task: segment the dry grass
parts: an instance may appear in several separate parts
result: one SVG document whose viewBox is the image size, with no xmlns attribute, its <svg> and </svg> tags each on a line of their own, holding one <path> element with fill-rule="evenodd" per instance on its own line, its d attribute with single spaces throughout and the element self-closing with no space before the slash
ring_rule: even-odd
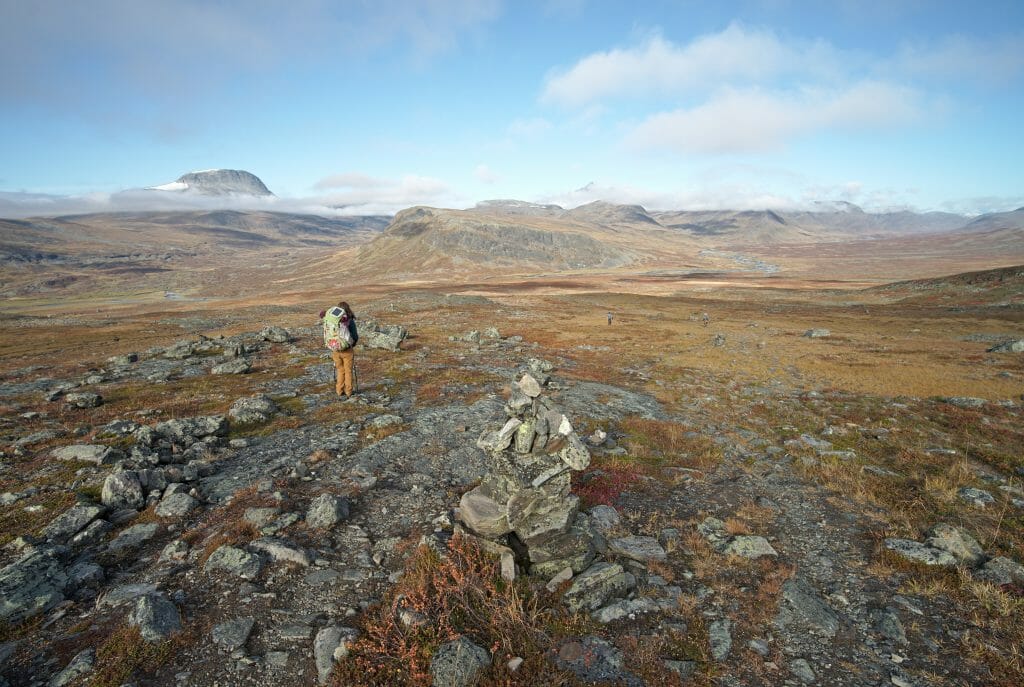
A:
<svg viewBox="0 0 1024 687">
<path fill-rule="evenodd" d="M 95 670 L 87 678 L 86 687 L 118 687 L 138 676 L 155 672 L 195 639 L 187 631 L 178 633 L 163 642 L 147 642 L 141 638 L 138 628 L 122 624 L 109 633 L 96 650 Z"/>
</svg>

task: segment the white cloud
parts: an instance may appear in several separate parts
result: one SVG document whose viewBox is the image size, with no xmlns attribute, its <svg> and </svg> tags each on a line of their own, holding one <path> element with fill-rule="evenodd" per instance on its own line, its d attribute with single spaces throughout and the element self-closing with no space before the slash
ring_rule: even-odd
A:
<svg viewBox="0 0 1024 687">
<path fill-rule="evenodd" d="M 682 94 L 724 81 L 732 83 L 753 83 L 789 75 L 813 76 L 817 78 L 831 77 L 842 71 L 839 66 L 841 60 L 850 61 L 852 56 L 842 56 L 828 44 L 822 41 L 784 43 L 772 31 L 746 28 L 735 23 L 721 32 L 700 37 L 681 47 L 656 34 L 635 47 L 599 52 L 585 57 L 567 70 L 549 75 L 541 97 L 543 102 L 577 107 L 611 98 L 634 96 L 653 96 L 662 97 Z"/>
<path fill-rule="evenodd" d="M 781 147 L 794 137 L 824 129 L 860 129 L 904 125 L 921 118 L 923 111 L 923 96 L 912 89 L 881 82 L 864 81 L 837 91 L 810 89 L 791 92 L 771 92 L 758 89 L 739 90 L 726 88 L 699 106 L 652 115 L 635 127 L 625 139 L 628 146 L 643 149 L 665 149 L 683 153 L 729 153 L 773 150 Z"/>
<path fill-rule="evenodd" d="M 353 188 L 362 189 L 377 188 L 388 185 L 386 181 L 360 173 L 342 173 L 323 178 L 314 184 L 313 188 L 317 190 L 325 190 L 341 188 Z"/>
<path fill-rule="evenodd" d="M 487 166 L 484 164 L 479 164 L 474 171 L 475 177 L 480 181 L 486 184 L 492 184 L 497 182 L 501 177 Z"/>
<path fill-rule="evenodd" d="M 77 196 L 0 192 L 0 218 L 15 218 L 110 212 L 178 211 L 223 209 L 302 213 L 328 216 L 381 214 L 390 215 L 413 205 L 428 205 L 442 207 L 458 207 L 465 200 L 454 193 L 445 182 L 430 177 L 407 175 L 397 179 L 381 179 L 358 173 L 350 173 L 325 178 L 332 185 L 325 187 L 343 190 L 316 196 L 295 198 L 242 196 L 204 196 L 199 194 L 135 189 L 110 194 L 98 193 Z"/>
</svg>

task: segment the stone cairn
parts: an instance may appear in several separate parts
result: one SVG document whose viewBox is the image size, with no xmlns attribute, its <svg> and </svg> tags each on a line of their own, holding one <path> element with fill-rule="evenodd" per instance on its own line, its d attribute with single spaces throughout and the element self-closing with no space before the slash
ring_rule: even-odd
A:
<svg viewBox="0 0 1024 687">
<path fill-rule="evenodd" d="M 571 492 L 571 470 L 582 471 L 590 464 L 591 455 L 566 416 L 541 394 L 550 377 L 542 367 L 531 364 L 531 369 L 515 382 L 505 408 L 508 419 L 500 429 L 486 429 L 476 443 L 492 457 L 492 468 L 479 485 L 462 496 L 458 511 L 459 531 L 478 536 L 485 548 L 502 556 L 502 575 L 510 580 L 515 576 L 516 566 L 534 576 L 549 579 L 570 567 L 575 574 L 585 570 L 596 558 L 594 531 L 587 515 L 579 511 L 579 498 Z"/>
</svg>

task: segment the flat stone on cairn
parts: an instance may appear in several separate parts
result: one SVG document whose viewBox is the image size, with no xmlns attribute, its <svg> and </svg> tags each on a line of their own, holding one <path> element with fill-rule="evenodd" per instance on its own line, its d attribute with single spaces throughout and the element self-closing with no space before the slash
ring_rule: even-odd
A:
<svg viewBox="0 0 1024 687">
<path fill-rule="evenodd" d="M 542 395 L 542 383 L 527 372 L 512 387 L 510 399 L 505 408 L 508 419 L 501 428 L 484 430 L 476 445 L 491 455 L 492 467 L 479 486 L 462 495 L 458 518 L 471 534 L 519 552 L 519 564 L 536 575 L 548 578 L 568 567 L 579 573 L 592 563 L 596 555 L 590 519 L 579 513 L 579 499 L 571 493 L 571 470 L 581 471 L 590 465 L 591 455 L 566 416 Z"/>
</svg>

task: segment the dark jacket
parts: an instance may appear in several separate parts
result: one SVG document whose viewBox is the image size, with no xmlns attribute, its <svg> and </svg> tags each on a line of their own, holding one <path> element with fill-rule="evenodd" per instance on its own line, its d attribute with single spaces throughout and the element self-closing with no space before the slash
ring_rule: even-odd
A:
<svg viewBox="0 0 1024 687">
<path fill-rule="evenodd" d="M 353 348 L 357 342 L 358 344 L 359 337 L 357 329 L 356 320 L 354 313 L 348 320 L 347 325 L 353 341 Z"/>
</svg>

